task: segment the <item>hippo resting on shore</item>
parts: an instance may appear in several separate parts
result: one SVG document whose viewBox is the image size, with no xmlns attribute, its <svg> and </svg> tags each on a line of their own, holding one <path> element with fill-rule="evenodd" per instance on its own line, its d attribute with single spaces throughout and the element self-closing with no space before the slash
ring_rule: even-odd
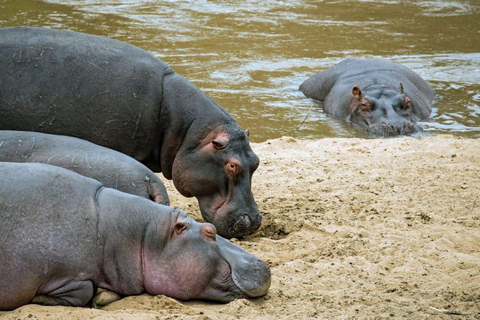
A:
<svg viewBox="0 0 480 320">
<path fill-rule="evenodd" d="M 155 172 L 162 172 L 166 179 L 172 179 L 178 191 L 184 196 L 197 198 L 203 218 L 215 225 L 220 235 L 227 237 L 238 237 L 253 233 L 259 228 L 262 219 L 251 191 L 252 174 L 259 165 L 259 159 L 251 149 L 246 132 L 238 126 L 229 114 L 192 84 L 150 53 L 129 44 L 107 38 L 61 30 L 28 27 L 0 28 L 0 129 L 43 132 L 77 137 L 126 154 L 141 162 Z"/>
<path fill-rule="evenodd" d="M 375 60 L 347 59 L 328 69 L 319 72 L 311 77 L 301 84 L 300 89 L 306 96 L 323 102 L 325 112 L 335 117 L 341 118 L 353 123 L 367 128 L 368 133 L 385 136 L 411 134 L 421 130 L 420 126 L 415 122 L 429 119 L 434 93 L 427 83 L 418 75 L 406 67 L 386 61 Z"/>
<path fill-rule="evenodd" d="M 0 162 L 40 163 L 44 163 L 62 167 L 99 181 L 105 186 L 153 200 L 158 203 L 169 205 L 169 199 L 163 182 L 149 169 L 134 159 L 124 154 L 92 143 L 84 140 L 72 137 L 31 132 L 0 130 Z"/>
<path fill-rule="evenodd" d="M 123 295 L 136 295 L 145 292 L 155 295 L 162 294 L 183 300 L 194 299 L 203 299 L 227 302 L 239 298 L 257 297 L 266 294 L 270 284 L 270 270 L 267 263 L 257 258 L 216 234 L 216 228 L 208 223 L 197 223 L 180 211 L 143 198 L 105 187 L 99 182 L 62 168 L 44 164 L 0 163 L 0 258 L 0 310 L 10 310 L 31 302 L 50 305 L 86 306 L 92 299 L 96 288 L 101 288 Z"/>
</svg>

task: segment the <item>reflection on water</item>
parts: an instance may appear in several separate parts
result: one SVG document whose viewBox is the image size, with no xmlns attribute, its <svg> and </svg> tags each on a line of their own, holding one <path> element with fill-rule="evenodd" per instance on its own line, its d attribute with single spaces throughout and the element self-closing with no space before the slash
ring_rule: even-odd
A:
<svg viewBox="0 0 480 320">
<path fill-rule="evenodd" d="M 97 0 L 67 1 L 6 0 L 0 3 L 0 26 L 29 25 L 61 28 L 107 36 L 132 43 L 153 53 L 195 84 L 230 112 L 242 127 L 251 129 L 251 140 L 260 141 L 285 135 L 310 138 L 367 136 L 362 130 L 325 115 L 320 104 L 304 97 L 297 87 L 308 77 L 349 57 L 358 57 L 386 59 L 403 64 L 417 72 L 429 82 L 437 94 L 435 109 L 431 121 L 424 123 L 424 135 L 447 133 L 471 137 L 480 137 L 480 1 L 470 0 L 412 1 L 405 0 L 321 1 L 283 1 L 271 0 L 223 1 L 192 0 L 188 1 L 118 0 L 114 2 Z M 306 122 L 297 130 L 307 114 Z"/>
</svg>

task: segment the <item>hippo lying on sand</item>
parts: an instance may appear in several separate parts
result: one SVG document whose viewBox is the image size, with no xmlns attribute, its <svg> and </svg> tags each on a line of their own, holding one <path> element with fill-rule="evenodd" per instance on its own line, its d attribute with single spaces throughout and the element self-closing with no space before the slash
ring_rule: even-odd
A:
<svg viewBox="0 0 480 320">
<path fill-rule="evenodd" d="M 31 132 L 0 130 L 0 162 L 45 163 L 65 168 L 87 177 L 93 178 L 101 182 L 104 186 L 153 200 L 158 203 L 169 205 L 169 199 L 164 184 L 152 171 L 134 159 L 114 150 L 99 146 L 87 141 L 72 137 Z"/>
<path fill-rule="evenodd" d="M 427 83 L 418 75 L 406 67 L 386 61 L 354 59 L 347 59 L 333 67 L 317 73 L 301 84 L 300 89 L 306 96 L 324 102 L 324 110 L 328 114 L 368 128 L 367 132 L 372 134 L 386 136 L 412 134 L 422 129 L 415 122 L 429 119 L 434 93 Z"/>
<path fill-rule="evenodd" d="M 172 179 L 178 191 L 184 196 L 197 198 L 204 220 L 214 223 L 220 235 L 227 237 L 238 237 L 256 232 L 261 223 L 261 217 L 251 191 L 252 174 L 259 165 L 259 159 L 251 149 L 246 132 L 238 126 L 230 115 L 192 84 L 150 53 L 129 44 L 107 38 L 61 30 L 28 27 L 0 28 L 0 129 L 42 132 L 77 137 L 126 154 L 141 162 L 155 172 L 162 172 L 167 179 Z"/>
<path fill-rule="evenodd" d="M 257 258 L 216 234 L 215 226 L 207 223 L 201 224 L 187 217 L 184 213 L 167 206 L 160 205 L 146 199 L 105 187 L 97 181 L 59 167 L 43 164 L 0 163 L 0 258 L 0 310 L 10 310 L 31 302 L 52 305 L 87 306 L 98 287 L 123 295 L 136 295 L 145 292 L 155 295 L 161 294 L 180 299 L 205 299 L 226 302 L 239 298 L 258 297 L 266 294 L 270 284 L 270 270 L 267 263 Z"/>
</svg>

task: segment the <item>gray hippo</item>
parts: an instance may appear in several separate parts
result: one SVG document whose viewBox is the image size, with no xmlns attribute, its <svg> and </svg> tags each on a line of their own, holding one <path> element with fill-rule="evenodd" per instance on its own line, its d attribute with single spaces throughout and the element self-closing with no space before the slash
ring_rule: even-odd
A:
<svg viewBox="0 0 480 320">
<path fill-rule="evenodd" d="M 87 306 L 92 299 L 97 288 L 113 292 L 121 296 L 136 295 L 146 292 L 153 295 L 161 294 L 183 300 L 200 299 L 228 302 L 238 298 L 258 297 L 266 294 L 270 284 L 270 270 L 268 264 L 221 237 L 216 235 L 216 228 L 208 223 L 197 223 L 180 211 L 137 196 L 104 187 L 101 183 L 63 168 L 45 164 L 19 163 L 0 163 L 0 258 L 0 310 L 10 310 L 29 303 L 52 305 Z"/>
<path fill-rule="evenodd" d="M 29 27 L 0 28 L 0 130 L 32 131 L 77 137 L 126 154 L 141 162 L 155 172 L 162 172 L 166 179 L 172 179 L 177 190 L 186 197 L 197 197 L 204 220 L 214 224 L 220 235 L 227 237 L 239 237 L 255 232 L 261 224 L 261 216 L 251 191 L 252 175 L 259 165 L 259 160 L 250 147 L 247 133 L 241 129 L 227 112 L 191 83 L 176 73 L 167 65 L 151 54 L 133 45 L 107 38 L 68 31 Z"/>
<path fill-rule="evenodd" d="M 367 132 L 371 134 L 386 136 L 411 134 L 421 130 L 420 126 L 415 122 L 429 119 L 434 93 L 427 83 L 418 75 L 406 67 L 386 61 L 355 59 L 347 59 L 328 69 L 319 72 L 311 77 L 301 84 L 300 89 L 306 96 L 323 102 L 325 112 L 335 117 L 341 118 L 353 123 L 367 128 Z"/>
<path fill-rule="evenodd" d="M 105 186 L 153 200 L 158 203 L 169 205 L 169 199 L 164 185 L 157 175 L 145 166 L 134 159 L 122 153 L 103 147 L 99 146 L 87 141 L 73 137 L 31 132 L 0 130 L 0 162 L 45 163 L 65 168 L 99 181 Z"/>
</svg>

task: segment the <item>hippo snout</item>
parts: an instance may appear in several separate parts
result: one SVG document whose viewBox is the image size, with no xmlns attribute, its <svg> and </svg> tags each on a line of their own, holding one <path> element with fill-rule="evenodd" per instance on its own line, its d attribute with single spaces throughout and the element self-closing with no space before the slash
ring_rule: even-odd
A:
<svg viewBox="0 0 480 320">
<path fill-rule="evenodd" d="M 367 131 L 369 134 L 385 136 L 407 135 L 416 133 L 423 130 L 422 128 L 416 124 L 408 121 L 409 122 L 402 122 L 398 123 L 390 122 L 384 122 L 375 124 L 368 127 Z"/>
<path fill-rule="evenodd" d="M 271 276 L 270 267 L 268 263 L 260 259 L 255 262 L 250 264 L 248 271 L 240 269 L 234 269 L 232 275 L 233 280 L 236 286 L 247 296 L 251 298 L 259 297 L 265 295 L 268 291 L 271 281 Z"/>
<path fill-rule="evenodd" d="M 250 216 L 246 214 L 239 217 L 228 229 L 228 235 L 231 237 L 242 237 L 253 233 L 257 231 L 261 225 L 262 221 L 262 217 L 260 213 L 258 213 L 251 218 Z"/>
<path fill-rule="evenodd" d="M 221 249 L 222 255 L 228 263 L 231 269 L 231 279 L 240 292 L 238 297 L 249 298 L 259 297 L 265 295 L 268 291 L 271 281 L 271 273 L 269 264 L 246 251 L 220 236 L 217 236 L 217 243 Z"/>
</svg>

